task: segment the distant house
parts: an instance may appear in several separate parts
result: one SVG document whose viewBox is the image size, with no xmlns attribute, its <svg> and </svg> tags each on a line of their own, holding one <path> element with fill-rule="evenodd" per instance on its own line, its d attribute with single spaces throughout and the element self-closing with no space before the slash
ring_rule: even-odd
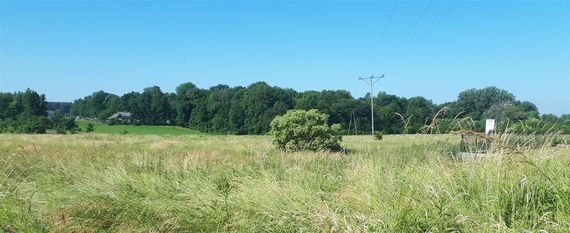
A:
<svg viewBox="0 0 570 233">
<path fill-rule="evenodd" d="M 131 121 L 132 114 L 129 112 L 118 112 L 114 114 L 107 119 L 107 122 L 111 124 L 129 124 Z"/>
</svg>

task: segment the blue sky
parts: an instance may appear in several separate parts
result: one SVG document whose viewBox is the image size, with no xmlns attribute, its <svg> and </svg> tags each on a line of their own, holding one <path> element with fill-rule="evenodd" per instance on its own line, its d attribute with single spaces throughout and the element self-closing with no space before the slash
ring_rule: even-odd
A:
<svg viewBox="0 0 570 233">
<path fill-rule="evenodd" d="M 300 90 L 346 89 L 356 97 L 364 96 L 368 90 L 365 83 L 357 80 L 357 76 L 386 75 L 374 88 L 404 97 L 423 96 L 438 103 L 454 100 L 460 91 L 470 88 L 479 88 L 493 85 L 511 91 L 519 99 L 535 102 L 542 113 L 570 114 L 570 1 L 528 0 L 483 0 L 479 1 L 455 0 L 412 1 L 408 0 L 364 1 L 141 1 L 128 0 L 112 1 L 54 1 L 0 0 L 0 91 L 18 91 L 29 87 L 47 95 L 49 101 L 71 101 L 99 90 L 120 94 L 155 85 L 170 93 L 182 82 L 192 82 L 203 88 L 221 84 L 245 86 L 257 81 L 265 81 L 270 84 Z"/>
</svg>

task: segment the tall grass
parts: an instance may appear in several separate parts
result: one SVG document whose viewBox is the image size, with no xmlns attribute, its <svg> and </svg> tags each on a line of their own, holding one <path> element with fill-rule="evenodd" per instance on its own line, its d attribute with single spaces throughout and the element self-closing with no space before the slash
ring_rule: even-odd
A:
<svg viewBox="0 0 570 233">
<path fill-rule="evenodd" d="M 566 232 L 570 227 L 570 151 L 568 146 L 527 149 L 524 157 L 495 150 L 495 155 L 484 160 L 460 161 L 452 154 L 459 146 L 459 135 L 426 135 L 386 136 L 381 142 L 365 136 L 346 136 L 343 143 L 349 154 L 314 152 L 284 153 L 274 149 L 269 138 L 264 136 L 146 136 L 83 134 L 79 135 L 0 135 L 0 232 L 266 232 L 525 232 Z"/>
</svg>

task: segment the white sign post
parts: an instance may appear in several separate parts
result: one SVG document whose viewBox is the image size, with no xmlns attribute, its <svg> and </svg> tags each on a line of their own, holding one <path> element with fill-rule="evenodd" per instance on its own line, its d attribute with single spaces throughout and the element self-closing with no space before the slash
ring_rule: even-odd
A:
<svg viewBox="0 0 570 233">
<path fill-rule="evenodd" d="M 495 129 L 495 119 L 487 119 L 486 121 L 485 134 L 489 134 L 490 132 L 491 131 Z"/>
</svg>

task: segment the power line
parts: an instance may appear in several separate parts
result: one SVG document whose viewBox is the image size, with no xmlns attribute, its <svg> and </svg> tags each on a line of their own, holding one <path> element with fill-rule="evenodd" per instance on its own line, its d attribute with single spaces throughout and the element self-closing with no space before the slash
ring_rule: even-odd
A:
<svg viewBox="0 0 570 233">
<path fill-rule="evenodd" d="M 423 9 L 420 15 L 416 20 L 411 28 L 407 33 L 403 39 L 398 45 L 393 52 L 384 63 L 383 65 L 386 66 L 391 60 L 399 50 L 402 46 L 404 44 L 415 29 L 421 20 L 422 20 L 426 13 L 428 9 L 431 5 L 433 1 L 434 0 L 430 0 L 426 6 Z"/>
<path fill-rule="evenodd" d="M 362 73 L 366 72 L 371 62 L 375 57 L 380 43 L 384 37 L 384 36 L 386 32 L 399 5 L 400 1 L 401 0 L 398 0 L 392 9 L 391 13 L 388 19 L 376 42 L 375 46 L 371 55 L 367 61 L 364 68 L 363 69 Z"/>
<path fill-rule="evenodd" d="M 459 4 L 462 1 L 460 0 L 456 0 L 455 2 L 446 12 L 438 21 L 434 26 L 430 28 L 430 29 L 422 39 L 409 53 L 410 54 L 416 51 L 435 30 L 451 13 Z"/>
</svg>

